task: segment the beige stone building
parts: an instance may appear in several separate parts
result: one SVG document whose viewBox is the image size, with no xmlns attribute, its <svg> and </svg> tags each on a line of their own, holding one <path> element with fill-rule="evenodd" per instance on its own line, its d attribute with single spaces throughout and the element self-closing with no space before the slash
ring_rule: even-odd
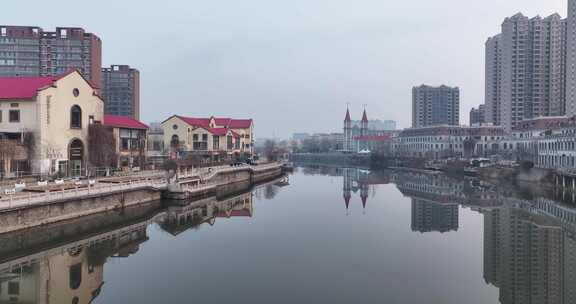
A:
<svg viewBox="0 0 576 304">
<path fill-rule="evenodd" d="M 231 156 L 253 155 L 253 123 L 252 119 L 209 118 L 193 118 L 174 115 L 163 122 L 162 125 L 164 132 L 164 146 L 169 147 L 173 158 L 177 155 L 190 154 L 198 154 L 212 157 L 216 160 L 220 159 L 222 155 Z"/>
<path fill-rule="evenodd" d="M 27 154 L 24 159 L 22 153 L 0 153 L 2 171 L 5 176 L 10 176 L 26 174 L 53 174 L 60 172 L 75 175 L 80 174 L 86 166 L 88 150 L 88 125 L 103 120 L 103 101 L 97 94 L 97 88 L 88 81 L 75 69 L 66 74 L 59 76 L 40 77 L 0 78 L 0 138 L 17 146 L 25 146 Z M 19 170 L 12 165 L 25 161 L 28 167 L 24 170 Z"/>
<path fill-rule="evenodd" d="M 130 117 L 111 115 L 104 115 L 104 125 L 111 129 L 113 135 L 115 140 L 115 150 L 118 157 L 118 162 L 117 167 L 122 168 L 129 168 L 144 167 L 146 160 L 147 134 L 149 127 L 145 124 L 137 120 Z"/>
</svg>

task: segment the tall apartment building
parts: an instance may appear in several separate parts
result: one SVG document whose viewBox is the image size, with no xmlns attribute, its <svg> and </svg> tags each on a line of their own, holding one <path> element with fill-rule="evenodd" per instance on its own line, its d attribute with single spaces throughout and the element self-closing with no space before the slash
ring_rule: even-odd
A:
<svg viewBox="0 0 576 304">
<path fill-rule="evenodd" d="M 566 58 L 566 115 L 571 116 L 576 116 L 576 0 L 568 0 L 568 17 L 566 21 L 566 50 L 565 54 Z"/>
<path fill-rule="evenodd" d="M 481 125 L 485 123 L 485 105 L 479 105 L 479 107 L 477 108 L 472 108 L 470 112 L 470 126 L 474 126 Z"/>
<path fill-rule="evenodd" d="M 501 125 L 501 107 L 500 103 L 501 81 L 501 72 L 502 66 L 501 57 L 501 49 L 502 33 L 488 39 L 485 45 L 485 105 L 485 121 L 494 125 Z"/>
<path fill-rule="evenodd" d="M 53 32 L 47 32 L 38 27 L 28 26 L 6 26 L 0 25 L 0 77 L 37 76 L 54 76 L 63 74 L 73 68 L 78 69 L 86 79 L 95 84 L 100 84 L 101 80 L 102 48 L 100 38 L 93 34 L 87 33 L 81 28 L 73 28 L 59 27 Z"/>
<path fill-rule="evenodd" d="M 105 113 L 110 115 L 127 116 L 139 120 L 140 112 L 140 78 L 139 71 L 127 65 L 113 65 L 108 68 L 102 68 L 102 81 L 101 90 L 102 96 L 105 102 Z"/>
<path fill-rule="evenodd" d="M 509 131 L 521 120 L 545 116 L 557 116 L 565 114 L 566 88 L 566 62 L 565 58 L 566 44 L 566 22 L 557 13 L 544 19 L 538 16 L 531 19 L 519 13 L 503 21 L 501 33 L 488 39 L 486 43 L 486 100 L 487 114 L 486 121 L 502 126 Z"/>
<path fill-rule="evenodd" d="M 413 88 L 412 99 L 412 127 L 417 128 L 436 125 L 459 125 L 459 121 L 460 95 L 458 86 L 453 88 L 446 86 L 434 87 L 423 85 L 422 86 Z"/>
</svg>

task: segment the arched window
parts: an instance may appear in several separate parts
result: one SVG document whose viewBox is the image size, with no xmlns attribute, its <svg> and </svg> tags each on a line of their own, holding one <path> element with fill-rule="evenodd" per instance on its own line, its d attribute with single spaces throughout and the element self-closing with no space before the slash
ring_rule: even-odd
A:
<svg viewBox="0 0 576 304">
<path fill-rule="evenodd" d="M 82 128 L 82 112 L 81 108 L 77 105 L 73 105 L 71 109 L 70 114 L 70 127 L 74 129 L 78 129 Z"/>
<path fill-rule="evenodd" d="M 72 265 L 69 270 L 69 285 L 70 289 L 75 290 L 79 288 L 81 284 L 82 280 L 82 264 L 80 263 L 78 264 Z"/>
<path fill-rule="evenodd" d="M 179 139 L 178 135 L 173 135 L 171 139 L 171 146 L 175 148 L 178 147 L 180 142 Z"/>
</svg>

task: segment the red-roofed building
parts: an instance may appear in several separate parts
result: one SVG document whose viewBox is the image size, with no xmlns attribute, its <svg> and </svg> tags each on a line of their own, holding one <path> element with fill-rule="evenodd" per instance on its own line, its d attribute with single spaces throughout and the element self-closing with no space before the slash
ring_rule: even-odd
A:
<svg viewBox="0 0 576 304">
<path fill-rule="evenodd" d="M 164 143 L 165 147 L 171 147 L 173 158 L 177 155 L 190 154 L 201 154 L 213 160 L 221 160 L 224 155 L 228 157 L 251 156 L 253 153 L 253 119 L 247 119 L 219 118 L 214 117 L 206 118 L 197 118 L 174 115 L 163 122 L 162 124 L 164 132 Z"/>
<path fill-rule="evenodd" d="M 104 105 L 102 99 L 98 96 L 96 88 L 76 70 L 71 70 L 67 73 L 59 76 L 33 77 L 22 77 L 0 78 L 0 139 L 26 146 L 27 154 L 13 155 L 6 153 L 0 153 L 0 173 L 8 177 L 34 173 L 45 175 L 59 173 L 64 174 L 79 175 L 84 169 L 88 159 L 88 128 L 91 123 L 102 121 Z"/>
<path fill-rule="evenodd" d="M 116 152 L 118 155 L 118 167 L 127 168 L 144 167 L 146 160 L 147 134 L 149 127 L 145 124 L 137 120 L 130 117 L 110 115 L 104 115 L 104 125 L 112 129 L 113 135 L 115 139 L 116 147 Z"/>
</svg>

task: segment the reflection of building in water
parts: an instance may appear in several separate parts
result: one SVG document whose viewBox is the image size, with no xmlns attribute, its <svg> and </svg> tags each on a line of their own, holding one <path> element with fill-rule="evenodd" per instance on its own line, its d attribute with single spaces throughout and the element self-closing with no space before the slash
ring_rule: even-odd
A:
<svg viewBox="0 0 576 304">
<path fill-rule="evenodd" d="M 502 304 L 548 303 L 567 304 L 576 303 L 576 242 L 574 231 L 576 220 L 576 211 L 567 209 L 555 203 L 541 199 L 531 202 L 510 199 L 507 205 L 500 208 L 482 210 L 484 217 L 484 277 L 487 282 L 492 284 L 500 289 L 500 300 Z"/>
<path fill-rule="evenodd" d="M 108 221 L 114 214 L 99 214 L 77 220 L 45 226 L 41 231 L 35 230 L 31 232 L 15 232 L 3 235 L 0 239 L 2 245 L 0 257 L 0 303 L 78 303 L 91 303 L 99 294 L 104 281 L 104 265 L 109 258 L 124 258 L 136 253 L 139 249 L 140 244 L 148 240 L 147 227 L 154 222 L 159 223 L 161 227 L 175 235 L 206 222 L 213 224 L 216 218 L 224 218 L 253 216 L 252 193 L 246 193 L 218 201 L 213 197 L 191 203 L 187 206 L 162 208 L 160 204 L 125 209 L 118 220 Z M 21 247 L 20 243 L 29 245 Z"/>
<path fill-rule="evenodd" d="M 464 187 L 464 182 L 456 183 L 442 175 L 424 174 L 416 174 L 408 173 L 395 176 L 398 189 L 402 192 L 402 194 L 411 198 L 412 204 L 411 229 L 422 233 L 436 231 L 443 233 L 458 230 L 459 224 L 459 208 L 458 203 L 465 200 Z"/>
<path fill-rule="evenodd" d="M 384 175 L 366 170 L 355 168 L 342 168 L 343 186 L 343 197 L 347 211 L 348 211 L 353 192 L 355 194 L 359 194 L 363 209 L 366 209 L 369 196 L 370 196 L 371 191 L 374 191 L 374 186 L 377 185 L 388 184 L 390 181 L 388 175 Z"/>
<path fill-rule="evenodd" d="M 412 231 L 417 231 L 422 233 L 436 231 L 443 233 L 445 232 L 458 230 L 459 222 L 458 223 L 459 207 L 457 204 L 441 204 L 413 198 L 412 201 L 412 216 L 411 227 Z"/>
<path fill-rule="evenodd" d="M 160 225 L 163 229 L 173 235 L 177 235 L 189 229 L 197 227 L 204 223 L 208 223 L 214 225 L 216 218 L 247 217 L 252 217 L 253 213 L 253 194 L 250 192 L 241 195 L 218 201 L 213 198 L 208 198 L 191 204 L 186 206 L 173 207 L 169 207 L 166 215 Z"/>
<path fill-rule="evenodd" d="M 138 249 L 139 244 L 147 240 L 145 225 L 142 229 L 133 231 L 118 238 L 109 238 L 88 247 L 68 247 L 68 249 L 58 250 L 59 254 L 41 256 L 32 263 L 15 267 L 12 271 L 0 274 L 0 303 L 90 303 L 99 295 L 103 282 L 104 264 L 110 256 L 126 256 L 130 253 L 135 253 Z"/>
</svg>

